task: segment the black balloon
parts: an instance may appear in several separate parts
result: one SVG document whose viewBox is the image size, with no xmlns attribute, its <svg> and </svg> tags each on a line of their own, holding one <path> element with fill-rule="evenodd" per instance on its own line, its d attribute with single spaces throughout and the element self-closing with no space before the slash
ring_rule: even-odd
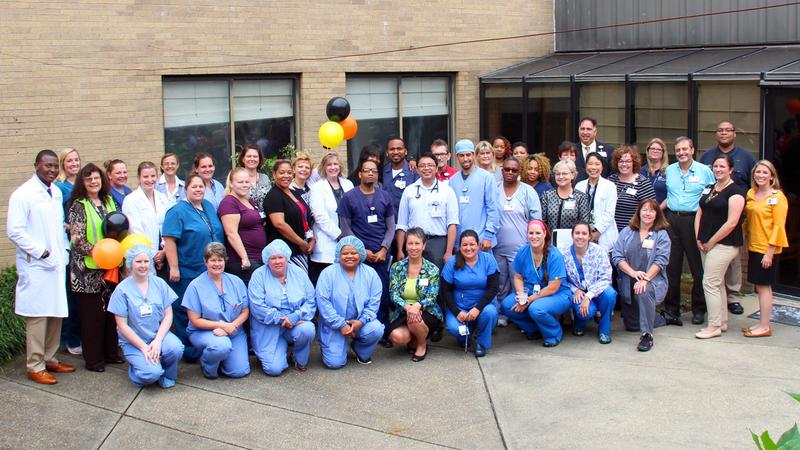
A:
<svg viewBox="0 0 800 450">
<path fill-rule="evenodd" d="M 334 97 L 329 100 L 326 109 L 327 117 L 332 121 L 339 122 L 347 118 L 350 114 L 350 106 L 348 100 L 342 97 Z"/>
<path fill-rule="evenodd" d="M 127 236 L 129 228 L 129 222 L 127 217 L 122 213 L 118 211 L 114 211 L 107 215 L 102 224 L 102 230 L 104 237 L 118 240 L 122 240 Z"/>
</svg>

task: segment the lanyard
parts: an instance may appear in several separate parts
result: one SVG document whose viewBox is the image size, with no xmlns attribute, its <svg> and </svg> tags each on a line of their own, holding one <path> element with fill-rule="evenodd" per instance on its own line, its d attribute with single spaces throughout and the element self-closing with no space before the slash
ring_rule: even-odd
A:
<svg viewBox="0 0 800 450">
<path fill-rule="evenodd" d="M 211 241 L 214 241 L 214 234 L 213 227 L 209 219 L 205 210 L 200 210 L 197 208 L 187 200 L 189 202 L 193 209 L 201 219 L 206 225 L 208 229 Z"/>
<path fill-rule="evenodd" d="M 579 278 L 581 287 L 583 287 L 585 282 L 585 277 L 584 272 L 582 266 L 577 257 L 574 247 L 574 245 L 573 244 L 570 248 L 571 254 L 574 261 Z"/>
<path fill-rule="evenodd" d="M 541 286 L 541 275 L 539 274 L 539 270 L 542 269 L 541 266 L 537 269 L 535 262 L 535 255 L 533 251 L 533 250 L 532 246 L 530 249 L 531 259 L 532 257 L 532 262 L 531 266 L 536 276 L 536 281 L 534 284 L 540 284 Z"/>
</svg>

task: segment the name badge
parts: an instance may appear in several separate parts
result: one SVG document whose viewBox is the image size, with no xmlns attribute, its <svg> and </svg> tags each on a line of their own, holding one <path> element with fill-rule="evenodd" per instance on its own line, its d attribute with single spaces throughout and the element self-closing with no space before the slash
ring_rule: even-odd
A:
<svg viewBox="0 0 800 450">
<path fill-rule="evenodd" d="M 431 206 L 430 212 L 430 216 L 433 218 L 441 218 L 442 216 L 442 211 L 436 206 Z"/>
<path fill-rule="evenodd" d="M 148 317 L 152 315 L 153 309 L 152 305 L 146 303 L 141 305 L 140 304 L 139 310 L 140 316 L 144 317 Z"/>
<path fill-rule="evenodd" d="M 630 187 L 628 187 L 625 192 L 629 195 L 634 196 L 637 194 L 637 189 Z"/>
<path fill-rule="evenodd" d="M 511 204 L 505 204 L 503 208 L 504 211 L 513 211 L 513 205 Z"/>
<path fill-rule="evenodd" d="M 310 239 L 314 237 L 313 231 L 314 230 L 310 229 L 305 233 L 305 238 L 306 240 Z"/>
<path fill-rule="evenodd" d="M 394 186 L 399 189 L 405 189 L 406 185 L 406 181 L 401 179 L 402 180 L 399 180 L 395 181 Z"/>
<path fill-rule="evenodd" d="M 689 176 L 687 181 L 691 183 L 697 183 L 700 181 L 698 176 L 694 175 L 690 176 Z"/>
<path fill-rule="evenodd" d="M 576 205 L 576 201 L 574 200 L 564 201 L 564 209 L 575 209 Z"/>
<path fill-rule="evenodd" d="M 647 249 L 653 249 L 654 245 L 654 240 L 649 238 L 642 241 L 642 248 Z"/>
<path fill-rule="evenodd" d="M 604 150 L 602 150 L 598 149 L 597 152 L 600 156 L 605 157 L 607 157 L 607 152 Z"/>
<path fill-rule="evenodd" d="M 466 204 L 470 203 L 470 197 L 466 195 L 462 195 L 460 198 L 460 203 L 462 204 Z"/>
<path fill-rule="evenodd" d="M 426 278 L 420 278 L 418 281 L 419 285 L 422 287 L 427 287 L 429 284 L 429 280 Z"/>
<path fill-rule="evenodd" d="M 261 220 L 266 219 L 266 213 L 262 211 L 259 213 Z"/>
<path fill-rule="evenodd" d="M 538 294 L 540 292 L 541 288 L 540 284 L 535 284 L 533 287 L 533 292 L 534 294 Z"/>
<path fill-rule="evenodd" d="M 768 199 L 767 202 L 768 205 L 777 205 L 778 202 L 777 199 L 778 198 L 772 197 Z"/>
<path fill-rule="evenodd" d="M 712 188 L 706 188 L 702 191 L 702 195 L 706 195 L 710 193 L 711 189 Z"/>
<path fill-rule="evenodd" d="M 367 216 L 367 222 L 370 223 L 374 223 L 378 222 L 378 217 L 376 214 L 372 214 Z"/>
</svg>

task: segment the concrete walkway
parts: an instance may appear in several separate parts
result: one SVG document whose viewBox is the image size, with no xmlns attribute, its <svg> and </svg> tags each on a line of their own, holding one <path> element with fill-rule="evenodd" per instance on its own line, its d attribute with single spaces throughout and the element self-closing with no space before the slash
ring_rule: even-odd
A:
<svg viewBox="0 0 800 450">
<path fill-rule="evenodd" d="M 20 357 L 5 366 L 0 374 L 0 401 L 4 406 L 0 428 L 1 448 L 346 448 L 422 448 L 441 447 L 487 449 L 503 448 L 570 449 L 741 449 L 754 448 L 748 429 L 760 433 L 768 429 L 775 440 L 800 417 L 800 405 L 783 392 L 800 392 L 800 328 L 775 324 L 772 338 L 747 339 L 739 332 L 757 303 L 752 295 L 743 299 L 746 315 L 731 317 L 730 330 L 720 338 L 700 342 L 692 336 L 701 327 L 689 325 L 656 329 L 654 349 L 648 353 L 637 353 L 638 334 L 620 331 L 620 319 L 615 319 L 612 345 L 598 344 L 592 324 L 584 337 L 566 336 L 561 345 L 551 350 L 524 339 L 516 328 L 497 329 L 494 348 L 481 360 L 459 350 L 450 336 L 430 349 L 428 359 L 415 365 L 401 349 L 378 350 L 371 366 L 360 366 L 353 360 L 341 371 L 323 369 L 317 347 L 307 374 L 291 370 L 276 379 L 265 376 L 253 358 L 253 372 L 245 379 L 204 380 L 197 365 L 182 364 L 177 387 L 166 391 L 156 387 L 136 388 L 128 381 L 125 366 L 111 366 L 102 374 L 85 371 L 79 360 L 63 354 L 63 359 L 81 367 L 75 374 L 58 375 L 59 385 L 39 386 L 24 378 L 24 362 Z"/>
</svg>

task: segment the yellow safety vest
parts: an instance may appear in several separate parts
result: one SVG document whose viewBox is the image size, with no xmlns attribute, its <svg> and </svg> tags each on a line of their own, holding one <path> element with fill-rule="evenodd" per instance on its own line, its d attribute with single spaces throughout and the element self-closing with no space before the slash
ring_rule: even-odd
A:
<svg viewBox="0 0 800 450">
<path fill-rule="evenodd" d="M 84 198 L 76 201 L 84 206 L 86 217 L 86 231 L 87 241 L 93 245 L 104 238 L 102 227 L 103 220 L 100 216 L 97 210 L 89 199 Z M 105 203 L 105 209 L 107 214 L 116 211 L 116 205 L 111 196 L 108 196 Z M 90 254 L 84 257 L 84 262 L 87 268 L 92 269 L 99 269 Z"/>
</svg>

